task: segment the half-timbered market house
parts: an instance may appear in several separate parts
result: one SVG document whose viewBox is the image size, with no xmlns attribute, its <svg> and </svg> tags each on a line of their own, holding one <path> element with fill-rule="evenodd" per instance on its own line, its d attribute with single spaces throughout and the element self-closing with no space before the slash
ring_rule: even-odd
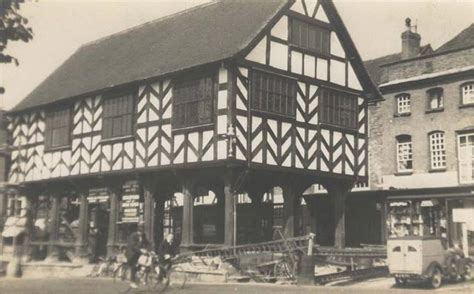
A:
<svg viewBox="0 0 474 294">
<path fill-rule="evenodd" d="M 341 247 L 345 245 L 344 228 L 345 196 L 355 182 L 367 180 L 367 105 L 381 97 L 368 75 L 358 53 L 333 3 L 327 0 L 299 1 L 276 0 L 266 1 L 223 1 L 213 2 L 135 27 L 84 45 L 78 50 L 9 113 L 13 143 L 8 195 L 2 200 L 12 205 L 10 219 L 26 221 L 14 234 L 23 234 L 31 256 L 65 258 L 106 256 L 118 251 L 141 222 L 153 245 L 161 241 L 164 232 L 174 231 L 182 249 L 194 249 L 207 243 L 230 245 L 271 239 L 273 213 L 268 192 L 277 186 L 282 193 L 281 228 L 286 236 L 302 235 L 310 231 L 331 236 L 329 244 Z M 324 185 L 332 199 L 331 220 L 326 226 L 317 226 L 318 216 L 310 198 L 302 199 L 303 192 L 313 184 Z M 302 224 L 302 201 L 311 218 L 310 224 Z M 199 205 L 209 194 L 215 198 L 210 205 Z"/>
</svg>

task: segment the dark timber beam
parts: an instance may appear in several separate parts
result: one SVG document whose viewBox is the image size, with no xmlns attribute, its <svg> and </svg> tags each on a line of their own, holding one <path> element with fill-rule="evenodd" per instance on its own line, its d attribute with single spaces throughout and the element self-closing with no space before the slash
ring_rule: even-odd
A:
<svg viewBox="0 0 474 294">
<path fill-rule="evenodd" d="M 172 198 L 172 196 L 166 197 L 160 197 L 163 195 L 157 195 L 159 196 L 155 196 L 155 200 L 154 215 L 155 215 L 154 222 L 154 246 L 155 250 L 157 250 L 159 245 L 163 239 L 163 235 L 164 231 L 163 227 L 164 213 L 165 201 L 171 198 Z"/>
<path fill-rule="evenodd" d="M 150 248 L 154 248 L 155 244 L 155 210 L 154 203 L 155 205 L 154 194 L 154 186 L 152 182 L 148 180 L 143 186 L 144 198 L 144 228 L 145 234 L 150 244 Z"/>
<path fill-rule="evenodd" d="M 345 247 L 345 214 L 346 198 L 352 187 L 354 183 L 334 183 L 325 185 L 326 190 L 331 198 L 333 204 L 334 214 L 334 247 L 341 248 Z"/>
<path fill-rule="evenodd" d="M 1 221 L 7 216 L 7 212 L 8 194 L 7 189 L 6 189 L 0 193 L 0 221 Z"/>
<path fill-rule="evenodd" d="M 237 198 L 234 186 L 234 179 L 232 170 L 227 170 L 224 179 L 224 198 L 225 196 L 224 205 L 225 209 L 224 232 L 224 244 L 228 246 L 232 246 L 236 244 L 236 208 L 236 202 Z"/>
<path fill-rule="evenodd" d="M 87 193 L 80 193 L 82 194 L 78 197 L 80 206 L 79 207 L 79 223 L 78 232 L 75 244 L 75 254 L 77 259 L 87 259 L 87 253 L 88 217 L 88 208 Z"/>
<path fill-rule="evenodd" d="M 182 229 L 181 242 L 180 246 L 185 250 L 193 244 L 194 238 L 193 209 L 194 211 L 194 188 L 195 182 L 188 179 L 182 181 L 183 206 Z"/>
<path fill-rule="evenodd" d="M 265 229 L 262 225 L 262 220 L 265 216 L 262 210 L 262 203 L 264 194 L 268 191 L 263 188 L 258 188 L 254 187 L 254 188 L 248 190 L 248 196 L 251 200 L 252 209 L 253 223 L 255 224 L 254 229 L 254 234 L 253 239 L 252 237 L 253 242 L 258 242 L 269 241 L 265 239 L 266 234 Z"/>
<path fill-rule="evenodd" d="M 301 194 L 298 188 L 293 183 L 289 183 L 282 186 L 283 198 L 284 202 L 283 207 L 283 219 L 284 229 L 283 233 L 286 238 L 290 238 L 295 237 L 297 233 L 296 228 L 297 221 L 298 215 L 298 210 L 300 203 Z"/>
<path fill-rule="evenodd" d="M 111 256 L 117 253 L 116 243 L 117 237 L 117 223 L 119 219 L 120 203 L 120 199 L 122 192 L 122 184 L 115 186 L 109 188 L 110 210 L 109 217 L 109 221 L 107 241 L 107 256 Z"/>
<path fill-rule="evenodd" d="M 60 196 L 56 194 L 51 194 L 51 207 L 49 235 L 49 240 L 50 244 L 48 250 L 48 258 L 57 258 L 58 256 L 57 248 L 55 247 L 55 243 L 57 243 L 59 239 L 59 233 L 60 221 L 59 217 L 60 207 Z"/>
</svg>

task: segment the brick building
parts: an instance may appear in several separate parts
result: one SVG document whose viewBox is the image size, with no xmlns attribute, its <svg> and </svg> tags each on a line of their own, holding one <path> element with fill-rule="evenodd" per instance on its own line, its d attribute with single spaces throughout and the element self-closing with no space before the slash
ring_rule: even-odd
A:
<svg viewBox="0 0 474 294">
<path fill-rule="evenodd" d="M 421 37 L 407 19 L 407 30 L 401 34 L 402 52 L 367 61 L 366 66 L 383 95 L 385 100 L 369 108 L 369 136 L 370 192 L 365 192 L 385 205 L 380 205 L 382 220 L 382 239 L 392 236 L 409 235 L 430 235 L 447 237 L 451 243 L 458 242 L 473 250 L 474 188 L 474 23 L 436 50 L 432 50 L 430 45 L 420 46 Z"/>
</svg>

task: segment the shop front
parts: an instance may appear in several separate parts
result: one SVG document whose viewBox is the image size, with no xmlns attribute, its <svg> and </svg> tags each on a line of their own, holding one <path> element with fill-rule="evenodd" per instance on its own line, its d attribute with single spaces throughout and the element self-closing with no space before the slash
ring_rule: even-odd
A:
<svg viewBox="0 0 474 294">
<path fill-rule="evenodd" d="M 386 238 L 392 238 L 406 236 L 430 236 L 440 238 L 445 242 L 446 246 L 450 247 L 459 245 L 470 256 L 474 256 L 474 225 L 471 224 L 474 217 L 474 194 L 469 190 L 453 190 L 437 191 L 431 194 L 430 191 L 424 191 L 423 194 L 415 195 L 405 192 L 398 191 L 388 196 L 385 204 L 386 224 Z"/>
</svg>

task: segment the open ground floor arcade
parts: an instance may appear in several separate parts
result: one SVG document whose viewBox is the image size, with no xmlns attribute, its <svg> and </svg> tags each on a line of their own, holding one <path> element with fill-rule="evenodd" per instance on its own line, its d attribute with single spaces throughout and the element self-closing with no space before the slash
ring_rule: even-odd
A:
<svg viewBox="0 0 474 294">
<path fill-rule="evenodd" d="M 171 172 L 152 172 L 137 174 L 121 174 L 109 176 L 82 177 L 7 187 L 0 200 L 0 215 L 5 221 L 2 242 L 2 252 L 10 254 L 20 254 L 28 259 L 39 260 L 45 259 L 94 261 L 100 258 L 116 254 L 126 247 L 128 236 L 142 225 L 151 247 L 156 249 L 166 234 L 173 233 L 181 250 L 196 250 L 204 248 L 255 243 L 316 233 L 316 242 L 322 245 L 343 247 L 348 243 L 371 243 L 369 233 L 366 238 L 358 236 L 356 242 L 346 231 L 350 208 L 346 207 L 346 198 L 354 183 L 352 179 L 325 175 L 312 175 L 235 167 L 216 167 L 203 169 L 175 170 Z M 324 186 L 328 196 L 322 201 L 306 191 L 315 184 Z"/>
</svg>

